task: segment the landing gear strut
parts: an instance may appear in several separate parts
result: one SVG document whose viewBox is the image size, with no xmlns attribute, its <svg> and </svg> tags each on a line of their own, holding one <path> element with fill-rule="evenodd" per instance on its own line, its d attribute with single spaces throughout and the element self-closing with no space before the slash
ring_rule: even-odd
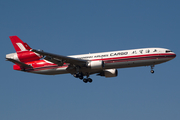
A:
<svg viewBox="0 0 180 120">
<path fill-rule="evenodd" d="M 86 83 L 89 82 L 90 83 L 92 82 L 92 79 L 91 78 L 89 78 L 89 73 L 88 72 L 83 74 L 82 72 L 81 73 L 79 69 L 81 68 L 79 66 L 77 66 L 75 68 L 76 69 L 76 73 L 73 74 L 73 75 L 75 78 L 79 78 L 79 79 L 83 80 L 84 83 Z M 84 76 L 87 76 L 87 78 L 84 78 Z M 84 78 L 84 79 L 83 79 Z"/>
<path fill-rule="evenodd" d="M 150 71 L 153 75 L 154 71 L 153 68 L 154 70 L 154 65 L 151 65 L 151 71 Z"/>
</svg>

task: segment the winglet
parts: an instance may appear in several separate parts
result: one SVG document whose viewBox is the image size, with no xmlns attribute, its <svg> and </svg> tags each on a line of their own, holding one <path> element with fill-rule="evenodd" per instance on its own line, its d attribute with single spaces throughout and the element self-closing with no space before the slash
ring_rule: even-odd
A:
<svg viewBox="0 0 180 120">
<path fill-rule="evenodd" d="M 23 42 L 18 36 L 9 36 L 10 39 L 16 51 L 16 52 L 30 50 L 31 48 L 31 46 L 30 48 L 28 44 Z"/>
</svg>

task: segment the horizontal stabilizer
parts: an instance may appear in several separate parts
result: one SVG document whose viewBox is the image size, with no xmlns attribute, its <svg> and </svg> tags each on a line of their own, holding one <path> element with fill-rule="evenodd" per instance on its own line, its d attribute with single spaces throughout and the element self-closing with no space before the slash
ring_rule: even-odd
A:
<svg viewBox="0 0 180 120">
<path fill-rule="evenodd" d="M 23 67 L 24 68 L 32 68 L 32 66 L 30 65 L 28 65 L 24 63 L 10 58 L 6 58 L 8 62 L 9 61 L 12 62 L 18 65 Z"/>
</svg>

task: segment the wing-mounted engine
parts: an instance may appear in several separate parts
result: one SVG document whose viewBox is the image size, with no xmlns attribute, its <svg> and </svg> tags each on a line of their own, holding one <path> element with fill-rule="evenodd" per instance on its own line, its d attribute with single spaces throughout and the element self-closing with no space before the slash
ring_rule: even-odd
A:
<svg viewBox="0 0 180 120">
<path fill-rule="evenodd" d="M 90 69 L 102 69 L 104 66 L 104 62 L 102 61 L 89 61 L 88 63 L 87 61 L 87 66 L 90 67 L 92 68 Z"/>
<path fill-rule="evenodd" d="M 108 77 L 115 77 L 119 74 L 118 73 L 117 69 L 107 69 L 98 74 L 97 75 Z"/>
</svg>

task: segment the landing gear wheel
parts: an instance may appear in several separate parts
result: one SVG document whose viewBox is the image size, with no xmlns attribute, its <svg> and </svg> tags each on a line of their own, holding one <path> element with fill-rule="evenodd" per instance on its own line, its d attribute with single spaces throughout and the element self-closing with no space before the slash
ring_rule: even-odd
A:
<svg viewBox="0 0 180 120">
<path fill-rule="evenodd" d="M 83 82 L 86 83 L 89 81 L 87 79 L 83 79 Z"/>
<path fill-rule="evenodd" d="M 151 71 L 150 71 L 153 75 L 154 72 L 153 67 L 154 69 L 154 65 L 151 65 Z"/>
<path fill-rule="evenodd" d="M 78 76 L 80 75 L 75 73 L 72 75 L 76 78 L 80 77 Z"/>
<path fill-rule="evenodd" d="M 83 79 L 83 74 L 81 73 L 75 73 L 72 75 L 76 78 Z"/>
<path fill-rule="evenodd" d="M 88 79 L 84 78 L 83 81 L 85 83 L 89 82 L 90 84 L 92 81 L 92 79 L 90 78 L 86 78 Z"/>
<path fill-rule="evenodd" d="M 80 80 L 81 79 L 82 80 L 83 79 L 83 75 L 84 74 L 80 73 L 78 75 Z"/>
<path fill-rule="evenodd" d="M 88 82 L 90 82 L 91 84 L 92 80 L 91 78 L 90 78 L 88 78 Z"/>
<path fill-rule="evenodd" d="M 152 75 L 154 72 L 154 70 L 151 70 Z"/>
</svg>

